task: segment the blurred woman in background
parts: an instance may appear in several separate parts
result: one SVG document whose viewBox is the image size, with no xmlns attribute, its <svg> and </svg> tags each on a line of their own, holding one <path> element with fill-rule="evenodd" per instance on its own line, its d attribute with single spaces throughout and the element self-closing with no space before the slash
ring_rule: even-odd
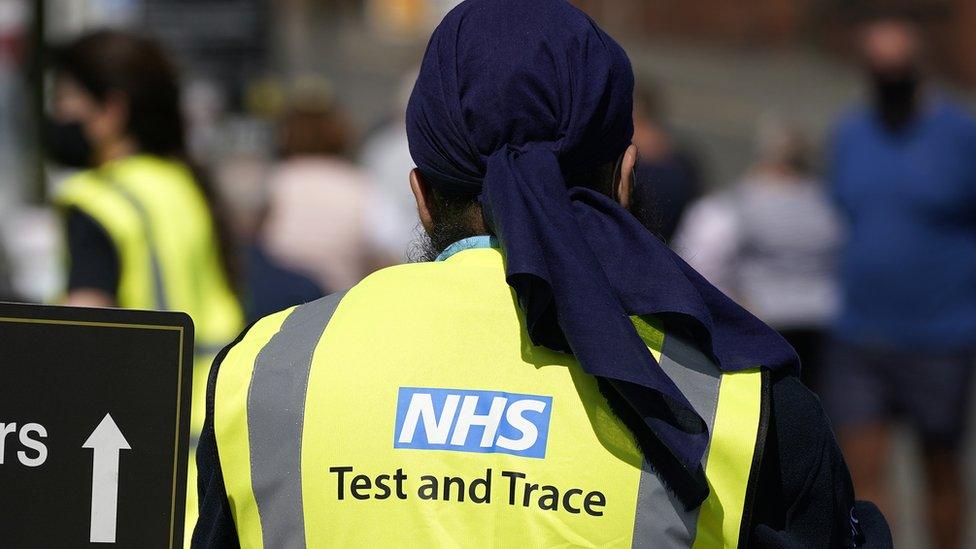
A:
<svg viewBox="0 0 976 549">
<path fill-rule="evenodd" d="M 203 406 L 208 368 L 217 351 L 242 330 L 242 314 L 230 281 L 230 251 L 207 185 L 187 161 L 177 70 L 153 41 L 115 31 L 102 31 L 83 36 L 56 50 L 53 55 L 54 87 L 52 118 L 47 129 L 47 153 L 55 162 L 84 170 L 63 182 L 55 197 L 66 222 L 69 263 L 65 305 L 185 311 L 192 317 L 195 328 L 195 356 L 191 440 L 195 442 L 204 421 Z M 191 458 L 188 479 L 188 518 L 196 513 L 195 466 Z M 192 531 L 193 520 L 186 523 L 187 532 Z"/>
<path fill-rule="evenodd" d="M 811 175 L 808 144 L 803 133 L 777 117 L 766 116 L 760 124 L 757 143 L 757 160 L 753 167 L 732 189 L 702 199 L 690 208 L 679 229 L 675 242 L 675 249 L 703 275 L 779 332 L 795 349 L 801 360 L 803 382 L 815 392 L 819 387 L 826 330 L 837 309 L 838 298 L 835 280 L 836 255 L 840 240 L 839 222 L 822 183 Z"/>
<path fill-rule="evenodd" d="M 334 291 L 349 288 L 375 269 L 387 265 L 380 258 L 372 239 L 370 210 L 378 205 L 377 194 L 366 172 L 351 160 L 352 127 L 326 81 L 309 76 L 298 79 L 292 86 L 279 122 L 278 137 L 280 158 L 269 175 L 267 217 L 261 229 L 261 243 L 271 259 L 281 266 L 309 277 L 323 289 Z"/>
</svg>

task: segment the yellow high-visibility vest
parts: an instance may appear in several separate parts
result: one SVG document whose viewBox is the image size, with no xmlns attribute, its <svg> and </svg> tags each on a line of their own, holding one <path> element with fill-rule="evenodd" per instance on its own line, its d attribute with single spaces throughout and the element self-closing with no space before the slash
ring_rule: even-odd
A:
<svg viewBox="0 0 976 549">
<path fill-rule="evenodd" d="M 531 547 L 570 546 L 655 547 L 737 547 L 748 519 L 750 474 L 758 465 L 768 406 L 768 376 L 760 369 L 724 374 L 688 340 L 668 333 L 656 318 L 633 319 L 648 347 L 709 426 L 710 443 L 702 464 L 711 492 L 699 508 L 685 510 L 643 458 L 630 432 L 611 410 L 596 381 L 570 356 L 532 345 L 512 290 L 506 285 L 502 252 L 491 248 L 461 250 L 443 262 L 398 266 L 375 273 L 348 291 L 263 318 L 227 353 L 215 375 L 213 425 L 223 480 L 242 547 Z"/>
<path fill-rule="evenodd" d="M 191 532 L 197 513 L 196 472 L 194 452 L 205 415 L 204 407 L 207 376 L 212 360 L 221 347 L 232 341 L 243 327 L 243 313 L 222 266 L 212 216 L 205 199 L 190 170 L 180 162 L 149 155 L 136 155 L 85 171 L 66 180 L 56 196 L 56 203 L 63 208 L 76 208 L 90 217 L 105 230 L 116 250 L 120 269 L 119 287 L 115 300 L 121 308 L 182 311 L 188 313 L 194 322 L 195 342 L 191 421 L 191 451 L 188 469 L 187 511 L 186 533 Z"/>
</svg>

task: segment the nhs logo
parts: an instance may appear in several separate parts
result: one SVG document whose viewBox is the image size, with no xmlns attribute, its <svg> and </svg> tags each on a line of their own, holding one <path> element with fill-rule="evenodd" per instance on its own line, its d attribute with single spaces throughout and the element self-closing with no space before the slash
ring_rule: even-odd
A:
<svg viewBox="0 0 976 549">
<path fill-rule="evenodd" d="M 535 458 L 545 457 L 551 411 L 552 397 L 489 391 L 429 388 L 400 387 L 398 396 L 394 440 L 394 448 L 441 450 L 487 453 L 502 453 Z"/>
</svg>

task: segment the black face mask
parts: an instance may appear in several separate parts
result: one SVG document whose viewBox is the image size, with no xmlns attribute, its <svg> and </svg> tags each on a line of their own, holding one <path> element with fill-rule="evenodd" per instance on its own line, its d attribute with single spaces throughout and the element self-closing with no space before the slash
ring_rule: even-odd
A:
<svg viewBox="0 0 976 549">
<path fill-rule="evenodd" d="M 92 166 L 93 150 L 81 123 L 76 121 L 70 122 L 63 122 L 47 119 L 45 123 L 44 134 L 44 146 L 46 154 L 50 160 L 67 167 L 76 168 L 84 168 Z"/>
<path fill-rule="evenodd" d="M 872 82 L 875 105 L 883 123 L 888 130 L 895 132 L 902 130 L 911 122 L 917 112 L 917 96 L 921 78 L 917 70 L 910 68 L 898 71 L 876 72 L 872 74 Z"/>
</svg>

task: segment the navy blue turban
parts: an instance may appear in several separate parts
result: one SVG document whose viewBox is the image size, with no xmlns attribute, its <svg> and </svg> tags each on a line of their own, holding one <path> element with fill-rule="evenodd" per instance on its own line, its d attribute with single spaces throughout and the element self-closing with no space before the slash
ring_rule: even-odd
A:
<svg viewBox="0 0 976 549">
<path fill-rule="evenodd" d="M 526 318 L 529 335 L 535 344 L 574 354 L 586 372 L 597 377 L 644 450 L 646 456 L 689 507 L 699 505 L 709 491 L 699 464 L 709 441 L 705 423 L 652 356 L 630 320 L 631 315 L 679 315 L 692 320 L 701 343 L 724 372 L 760 367 L 797 369 L 796 354 L 775 332 L 716 290 L 612 199 L 588 188 L 567 188 L 567 178 L 616 162 L 632 141 L 633 73 L 626 52 L 583 13 L 563 0 L 467 0 L 449 13 L 431 37 L 407 111 L 407 128 L 411 155 L 425 180 L 443 193 L 479 197 L 487 221 L 505 252 L 507 281 L 514 290 Z"/>
</svg>

